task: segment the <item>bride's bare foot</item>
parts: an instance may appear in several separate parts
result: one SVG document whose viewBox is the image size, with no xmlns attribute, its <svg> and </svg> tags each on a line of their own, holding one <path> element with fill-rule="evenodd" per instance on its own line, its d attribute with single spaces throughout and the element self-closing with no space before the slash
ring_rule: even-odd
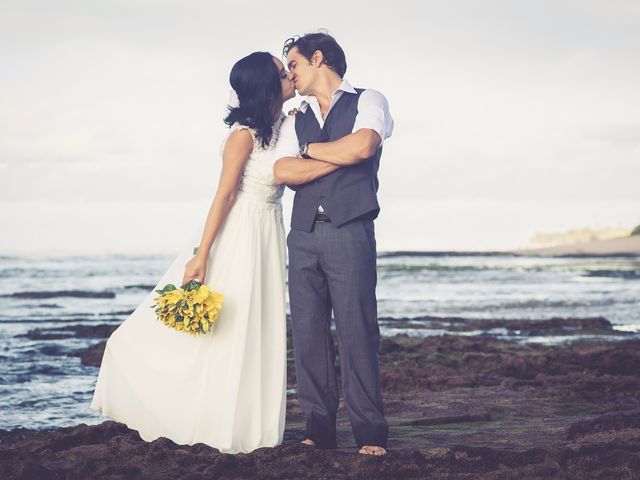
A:
<svg viewBox="0 0 640 480">
<path fill-rule="evenodd" d="M 364 445 L 359 451 L 360 454 L 369 455 L 381 456 L 386 454 L 386 450 L 383 447 L 375 446 Z"/>
<path fill-rule="evenodd" d="M 313 440 L 309 439 L 304 439 L 306 440 L 301 441 L 301 443 L 307 445 L 312 446 L 316 446 L 316 444 Z"/>
</svg>

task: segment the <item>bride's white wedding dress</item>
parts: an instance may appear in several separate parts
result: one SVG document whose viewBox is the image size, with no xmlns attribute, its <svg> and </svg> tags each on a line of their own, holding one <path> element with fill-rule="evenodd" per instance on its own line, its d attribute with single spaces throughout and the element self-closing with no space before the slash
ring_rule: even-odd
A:
<svg viewBox="0 0 640 480">
<path fill-rule="evenodd" d="M 263 150 L 252 129 L 254 147 L 244 171 L 236 201 L 210 250 L 205 281 L 208 286 L 224 295 L 223 308 L 212 332 L 196 336 L 174 330 L 159 322 L 151 305 L 157 294 L 154 290 L 113 333 L 107 341 L 90 408 L 139 432 L 142 439 L 149 441 L 164 436 L 179 444 L 204 443 L 227 453 L 248 452 L 261 447 L 271 447 L 282 443 L 284 429 L 286 400 L 285 245 L 281 198 L 285 187 L 275 184 L 272 172 L 279 122 L 275 126 L 271 145 Z M 166 283 L 181 284 L 185 265 L 202 236 L 202 227 L 184 247 L 156 286 L 160 290 Z M 230 129 L 248 128 L 236 124 Z"/>
</svg>

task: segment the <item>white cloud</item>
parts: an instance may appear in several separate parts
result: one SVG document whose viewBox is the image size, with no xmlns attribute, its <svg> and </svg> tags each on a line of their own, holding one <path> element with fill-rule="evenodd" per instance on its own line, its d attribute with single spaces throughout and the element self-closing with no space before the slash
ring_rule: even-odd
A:
<svg viewBox="0 0 640 480">
<path fill-rule="evenodd" d="M 67 211 L 86 222 L 66 225 L 66 245 L 84 236 L 73 229 L 93 224 L 87 205 L 98 205 L 102 224 L 108 220 L 115 240 L 94 239 L 99 248 L 138 248 L 140 235 L 125 241 L 127 232 L 138 230 L 146 206 L 160 202 L 206 206 L 217 183 L 219 146 L 225 131 L 221 119 L 228 93 L 228 71 L 235 60 L 255 49 L 279 53 L 284 38 L 325 26 L 338 38 L 348 55 L 348 77 L 355 85 L 374 87 L 387 95 L 397 127 L 385 146 L 380 176 L 383 211 L 377 227 L 381 248 L 505 248 L 522 242 L 537 231 L 587 226 L 638 223 L 640 195 L 635 183 L 640 176 L 640 61 L 640 13 L 636 2 L 416 2 L 327 2 L 311 16 L 291 6 L 252 2 L 111 1 L 107 3 L 29 1 L 0 5 L 0 105 L 0 201 L 26 211 L 40 223 L 26 223 L 5 209 L 0 218 L 12 236 L 2 238 L 2 248 L 19 248 L 41 228 L 56 228 Z M 139 212 L 126 221 L 108 211 L 112 202 L 129 206 L 116 212 Z M 407 211 L 420 220 L 403 232 L 402 218 Z M 472 243 L 463 226 L 472 224 L 476 235 Z"/>
</svg>

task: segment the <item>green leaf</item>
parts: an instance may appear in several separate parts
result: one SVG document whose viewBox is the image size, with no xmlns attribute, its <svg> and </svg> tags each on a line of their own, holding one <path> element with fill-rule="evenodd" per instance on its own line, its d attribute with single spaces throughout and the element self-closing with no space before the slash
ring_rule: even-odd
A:
<svg viewBox="0 0 640 480">
<path fill-rule="evenodd" d="M 172 284 L 168 284 L 163 288 L 162 293 L 165 293 L 176 290 L 177 289 L 175 285 Z"/>
<path fill-rule="evenodd" d="M 197 255 L 196 254 L 199 248 L 197 245 L 196 247 L 194 247 L 193 251 L 193 255 Z"/>
<path fill-rule="evenodd" d="M 194 279 L 193 279 L 186 283 L 187 284 L 182 285 L 182 288 L 186 291 L 198 290 L 201 284 L 198 280 Z"/>
</svg>

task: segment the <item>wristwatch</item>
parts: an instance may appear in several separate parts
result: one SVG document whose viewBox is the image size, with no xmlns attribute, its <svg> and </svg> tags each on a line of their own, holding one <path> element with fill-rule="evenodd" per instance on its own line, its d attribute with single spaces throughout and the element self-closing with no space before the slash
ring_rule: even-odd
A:
<svg viewBox="0 0 640 480">
<path fill-rule="evenodd" d="M 311 158 L 308 154 L 307 152 L 309 143 L 307 142 L 305 142 L 305 143 L 301 145 L 299 149 L 299 153 L 301 157 L 307 159 Z"/>
</svg>

